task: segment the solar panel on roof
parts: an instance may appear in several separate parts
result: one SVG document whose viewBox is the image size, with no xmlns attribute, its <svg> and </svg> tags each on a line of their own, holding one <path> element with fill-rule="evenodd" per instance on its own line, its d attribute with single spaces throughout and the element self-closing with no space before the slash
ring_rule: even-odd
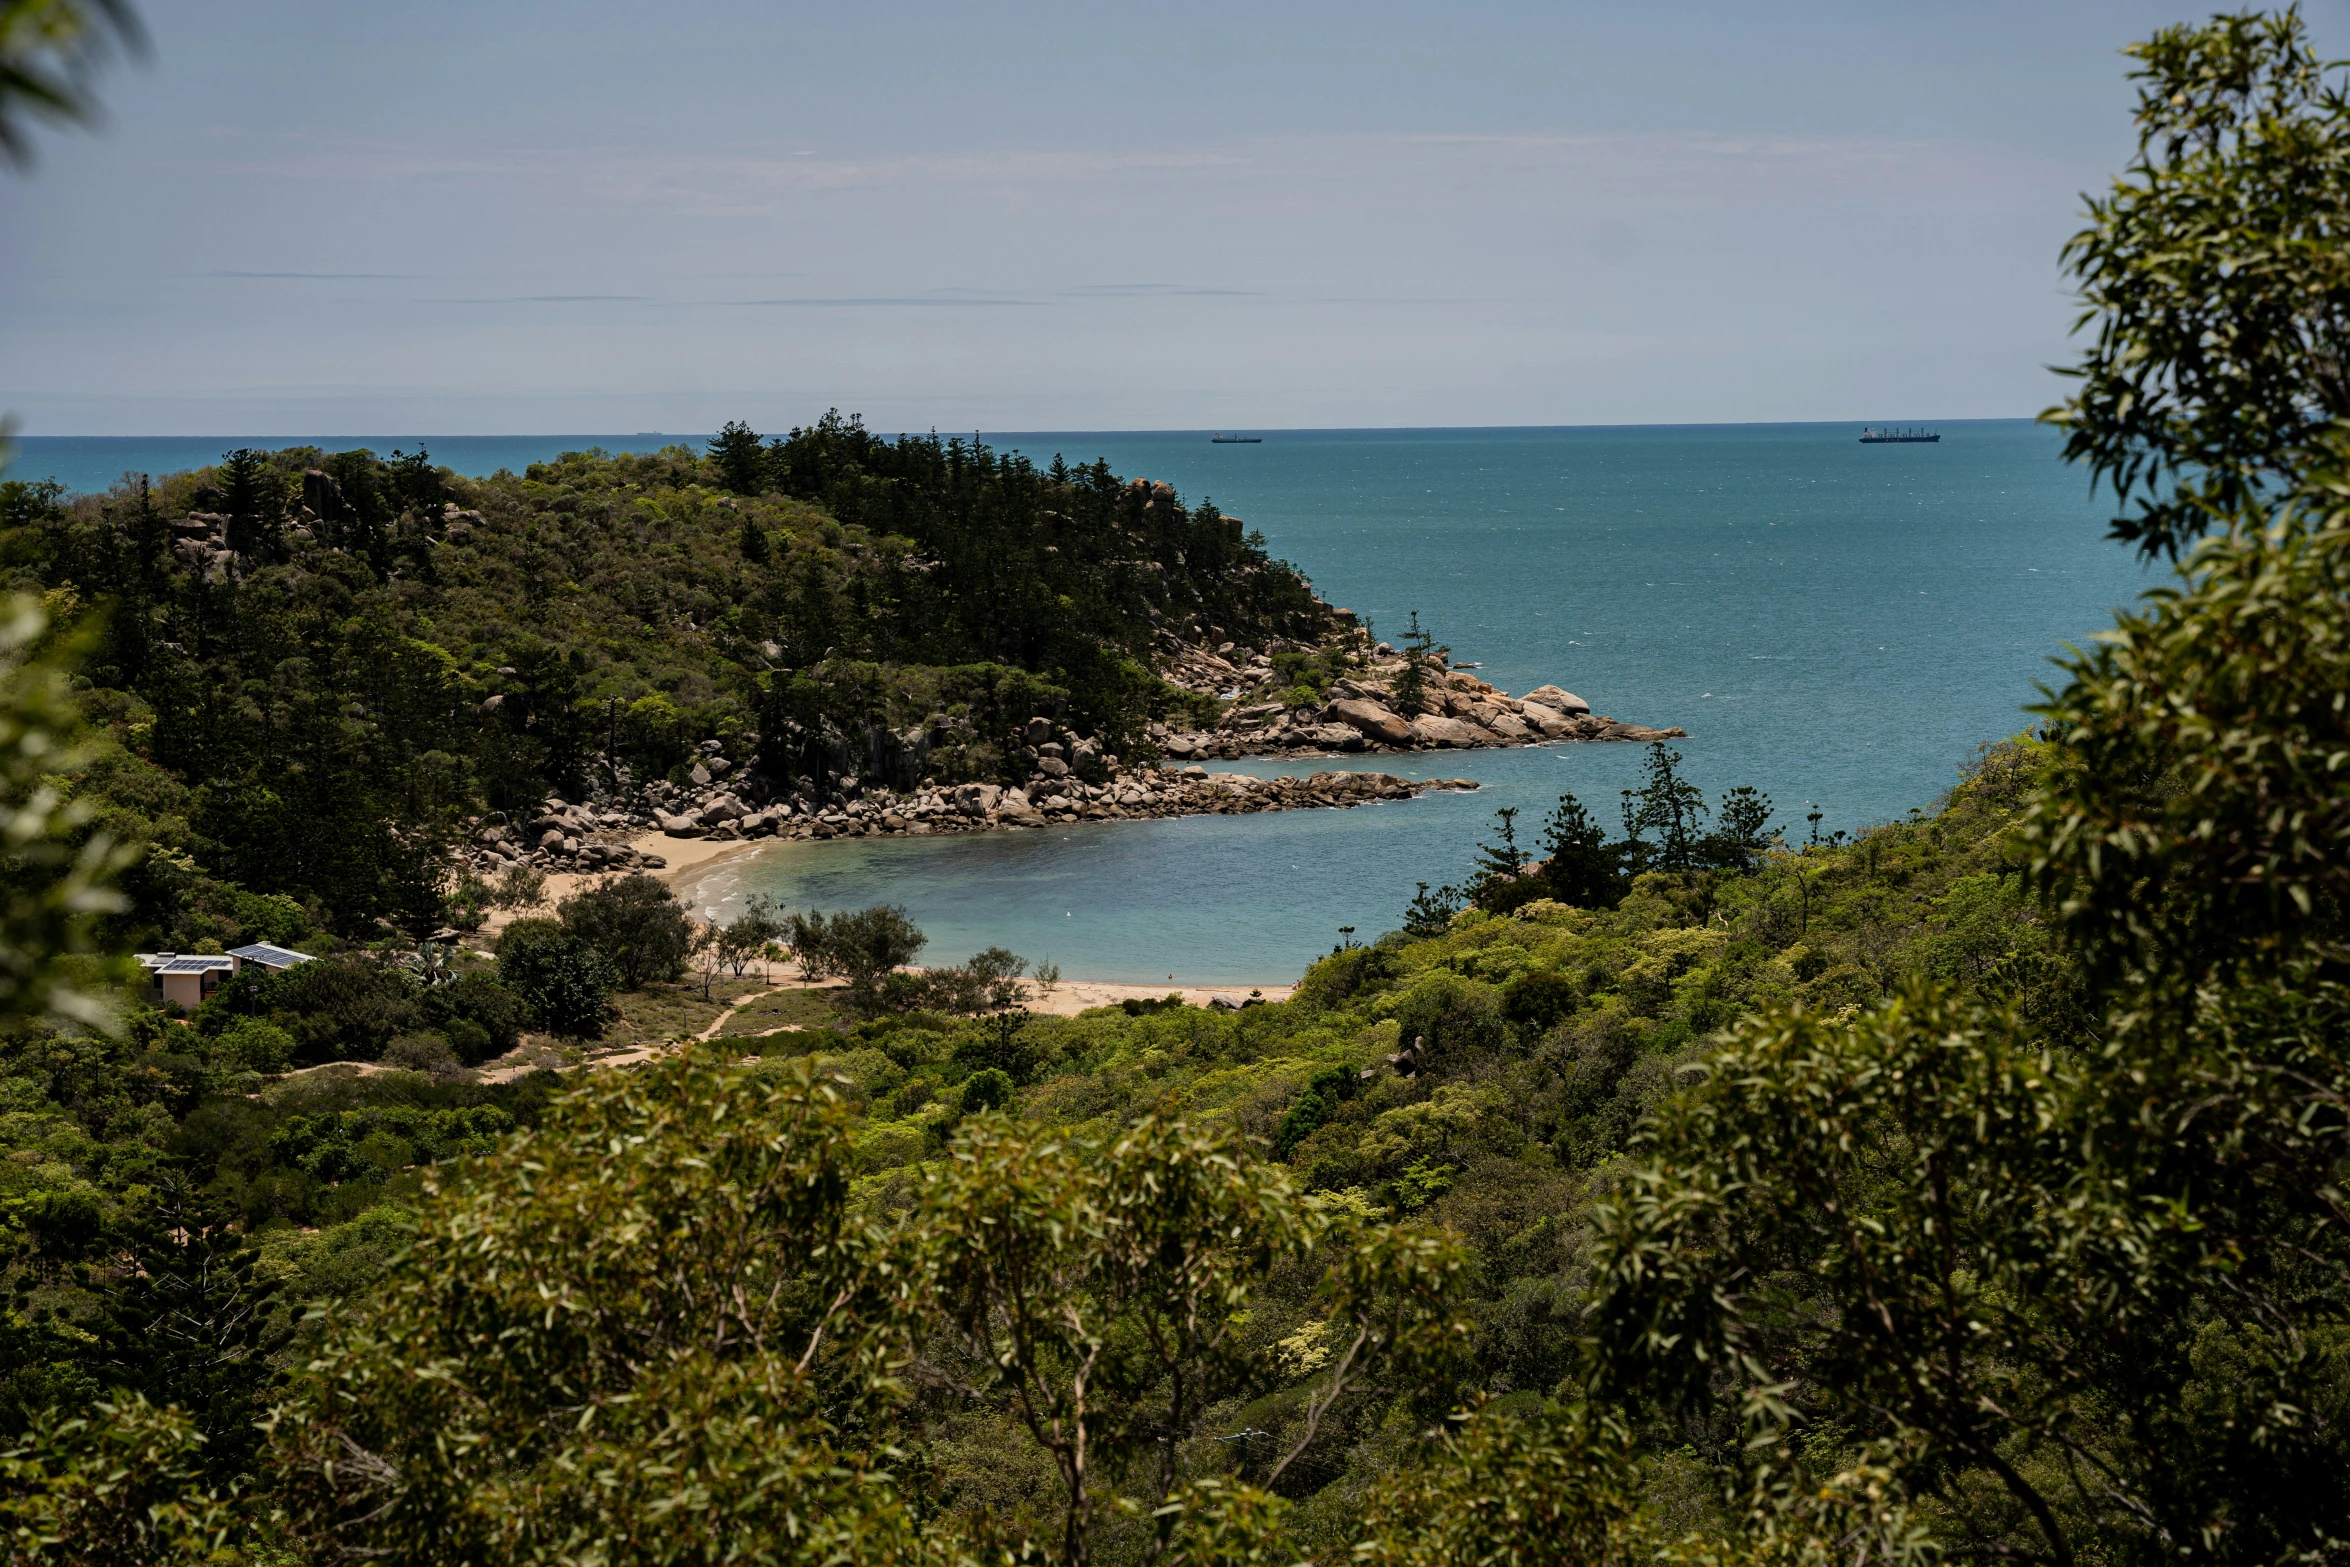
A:
<svg viewBox="0 0 2350 1567">
<path fill-rule="evenodd" d="M 312 960 L 311 955 L 266 943 L 257 943 L 231 950 L 231 956 L 250 962 L 258 962 L 269 966 L 281 968 Z"/>
</svg>

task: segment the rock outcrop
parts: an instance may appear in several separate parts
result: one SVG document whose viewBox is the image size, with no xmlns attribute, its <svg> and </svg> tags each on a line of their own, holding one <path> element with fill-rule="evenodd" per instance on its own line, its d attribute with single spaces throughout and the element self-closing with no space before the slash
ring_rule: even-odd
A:
<svg viewBox="0 0 2350 1567">
<path fill-rule="evenodd" d="M 1365 649 L 1361 633 L 1342 628 L 1329 644 L 1351 652 L 1356 671 L 1333 681 L 1316 700 L 1311 685 L 1282 685 L 1273 659 L 1286 648 L 1251 654 L 1224 642 L 1216 649 L 1180 646 L 1163 662 L 1162 673 L 1170 682 L 1230 704 L 1212 728 L 1153 727 L 1151 737 L 1166 756 L 1179 760 L 1532 745 L 1566 741 L 1648 742 L 1684 736 L 1679 727 L 1658 729 L 1594 714 L 1585 700 L 1551 683 L 1516 698 L 1433 654 L 1420 664 L 1417 698 L 1411 694 L 1407 660 L 1384 643 Z"/>
<path fill-rule="evenodd" d="M 347 524 L 358 515 L 343 498 L 338 482 L 321 469 L 305 469 L 297 499 L 289 512 L 265 525 L 266 538 L 240 540 L 233 536 L 232 519 L 226 513 L 194 511 L 166 521 L 172 553 L 181 566 L 214 583 L 237 578 L 256 565 L 283 558 L 284 546 L 317 543 L 332 549 L 343 547 Z M 484 520 L 481 511 L 460 509 L 452 502 L 443 504 L 439 536 L 453 542 L 463 542 Z M 256 545 L 262 550 L 258 558 L 247 558 Z"/>
<path fill-rule="evenodd" d="M 703 830 L 689 818 L 664 812 L 625 810 L 606 805 L 576 804 L 551 795 L 536 812 L 479 825 L 465 856 L 470 869 L 491 875 L 523 862 L 550 869 L 574 872 L 650 870 L 666 868 L 665 857 L 638 852 L 629 842 L 653 825 L 679 824 L 681 836 L 699 836 Z"/>
<path fill-rule="evenodd" d="M 1378 702 L 1364 698 L 1345 698 L 1329 704 L 1318 716 L 1321 723 L 1306 727 L 1313 730 L 1341 726 L 1364 739 L 1400 746 L 1413 743 L 1412 723 Z M 1360 747 L 1348 746 L 1342 737 L 1338 746 L 1343 749 L 1355 749 Z"/>
<path fill-rule="evenodd" d="M 1587 716 L 1590 712 L 1589 705 L 1580 698 L 1553 685 L 1546 684 L 1527 693 L 1522 702 L 1535 704 L 1569 717 Z"/>
</svg>

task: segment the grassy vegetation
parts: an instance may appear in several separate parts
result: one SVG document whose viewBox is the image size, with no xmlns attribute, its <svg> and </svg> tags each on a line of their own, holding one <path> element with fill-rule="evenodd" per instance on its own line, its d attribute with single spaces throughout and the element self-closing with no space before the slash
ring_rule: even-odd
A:
<svg viewBox="0 0 2350 1567">
<path fill-rule="evenodd" d="M 740 1006 L 729 1018 L 720 1038 L 753 1037 L 767 1034 L 778 1029 L 822 1029 L 832 1027 L 844 1019 L 837 989 L 790 985 L 776 988 Z"/>
<path fill-rule="evenodd" d="M 1011 1116 L 1069 1139 L 1112 1138 L 1137 1118 L 1170 1108 L 1225 1124 L 1286 1165 L 1301 1188 L 1347 1210 L 1448 1226 L 1472 1248 L 1475 1289 L 1461 1301 L 1480 1385 L 1494 1393 L 1567 1391 L 1574 1374 L 1591 1210 L 1643 1121 L 1718 1029 L 1752 1008 L 1798 1005 L 1833 1016 L 1872 1006 L 1916 976 L 1946 976 L 2063 1016 L 2043 929 L 2004 849 L 2036 762 L 2023 747 L 1990 750 L 1941 811 L 1878 829 L 1850 846 L 1771 855 L 1756 872 L 1647 873 L 1618 908 L 1585 911 L 1538 899 L 1500 917 L 1470 908 L 1428 940 L 1395 933 L 1316 963 L 1293 1000 L 1227 1014 L 1188 1007 L 953 1022 L 926 1013 L 853 1023 L 837 1010 L 838 990 L 721 981 L 706 1002 L 696 982 L 656 983 L 624 995 L 609 1046 L 696 1033 L 743 996 L 715 1052 L 758 1055 L 769 1074 L 816 1064 L 846 1098 L 859 1208 L 886 1215 L 953 1146 L 975 1079 L 1008 1077 Z M 133 1211 L 162 1168 L 248 1227 L 285 1356 L 304 1300 L 367 1298 L 436 1165 L 487 1146 L 504 1127 L 540 1122 L 554 1073 L 494 1087 L 398 1072 L 306 1074 L 250 1098 L 212 1091 L 198 1056 L 173 1056 L 170 1026 L 136 1044 L 17 1043 L 3 1058 L 13 1111 L 0 1128 L 20 1201 L 91 1202 L 94 1234 Z M 916 1422 L 925 1507 L 1049 1511 L 1053 1486 L 1011 1414 L 939 1399 Z M 38 1390 L 102 1385 L 68 1344 L 107 1316 L 103 1271 L 42 1286 L 27 1302 L 50 1333 L 22 1340 L 12 1365 L 20 1430 Z M 1392 1456 L 1383 1403 L 1355 1407 L 1338 1439 L 1284 1482 L 1303 1504 L 1301 1540 L 1340 1541 L 1354 1496 Z M 1311 1326 L 1311 1275 L 1301 1273 L 1258 1305 L 1261 1332 L 1277 1342 Z M 1270 1390 L 1214 1412 L 1214 1419 L 1281 1433 L 1295 1417 L 1296 1393 Z M 1653 1480 L 1690 1506 L 1684 1460 L 1673 1460 Z M 1418 1070 L 1399 1073 L 1388 1059 L 1417 1040 Z"/>
<path fill-rule="evenodd" d="M 1009 1113 L 1055 1138 L 1112 1140 L 1140 1118 L 1168 1109 L 1227 1125 L 1285 1164 L 1302 1188 L 1350 1211 L 1443 1225 L 1469 1243 L 1474 1285 L 1461 1303 L 1478 1386 L 1490 1394 L 1571 1395 L 1579 1367 L 1594 1204 L 1617 1177 L 1643 1123 L 1738 1016 L 1771 1007 L 1850 1017 L 1921 980 L 1942 979 L 2062 1020 L 2073 995 L 2009 847 L 2039 763 L 2024 745 L 1988 750 L 1939 810 L 1874 830 L 1850 845 L 1770 854 L 1756 872 L 1647 873 L 1617 908 L 1590 910 L 1535 900 L 1502 917 L 1469 908 L 1431 939 L 1394 934 L 1316 963 L 1293 1001 L 1224 1014 L 1186 1006 L 1136 1015 L 1112 1006 L 1070 1017 L 956 1024 L 922 1014 L 852 1025 L 825 1017 L 821 992 L 783 991 L 741 1012 L 721 1046 L 737 1052 L 750 1023 L 834 1027 L 820 1051 L 798 1033 L 757 1039 L 764 1072 L 787 1074 L 804 1063 L 836 1078 L 850 1108 L 857 1202 L 879 1215 L 903 1204 L 969 1118 L 963 1095 L 980 1075 L 1001 1070 L 1016 1086 Z M 917 1420 L 923 1507 L 1049 1514 L 1057 1488 L 1010 1409 L 977 1410 L 942 1395 Z M 1395 1457 L 1391 1403 L 1356 1408 L 1323 1458 L 1288 1473 L 1300 1548 L 1317 1553 L 1346 1546 L 1356 1498 Z M 1677 1517 L 1722 1525 L 1704 1469 L 1727 1463 L 1717 1432 L 1686 1456 L 1654 1458 L 1645 1485 Z M 1312 1326 L 1311 1273 L 1301 1273 L 1255 1305 L 1251 1330 L 1276 1343 Z M 1295 1426 L 1295 1386 L 1219 1406 L 1206 1423 L 1282 1434 Z M 1421 1068 L 1406 1076 L 1388 1058 L 1416 1039 Z M 1352 1088 L 1316 1096 L 1335 1068 Z"/>
<path fill-rule="evenodd" d="M 699 1034 L 739 999 L 767 988 L 756 979 L 736 980 L 721 979 L 710 986 L 707 998 L 699 980 L 650 983 L 635 991 L 621 991 L 614 997 L 620 1015 L 600 1043 L 604 1049 L 627 1049 Z"/>
</svg>

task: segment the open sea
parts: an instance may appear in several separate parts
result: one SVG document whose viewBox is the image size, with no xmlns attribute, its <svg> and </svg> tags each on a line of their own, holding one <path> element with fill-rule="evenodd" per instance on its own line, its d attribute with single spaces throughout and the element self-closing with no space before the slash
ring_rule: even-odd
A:
<svg viewBox="0 0 2350 1567">
<path fill-rule="evenodd" d="M 1939 445 L 1860 446 L 1854 424 L 1264 432 L 1262 445 L 1210 445 L 1207 431 L 991 434 L 990 443 L 1163 481 L 1243 518 L 1333 602 L 1356 610 L 1392 641 L 1415 610 L 1444 646 L 1509 692 L 1556 682 L 1617 719 L 1685 728 L 1684 773 L 1711 795 L 1743 783 L 1770 794 L 1792 838 L 1816 801 L 1824 831 L 1856 828 L 1930 806 L 1980 744 L 2016 733 L 2063 643 L 2086 641 L 2153 579 L 2126 549 L 2102 538 L 2108 510 L 2058 458 L 2057 436 L 2026 420 L 1944 424 Z M 1606 823 L 1641 765 L 1640 747 L 1590 744 L 1348 762 L 1408 775 L 1474 778 L 1482 790 L 1348 810 L 1105 824 L 955 838 L 772 845 L 688 884 L 697 906 L 721 910 L 753 891 L 825 907 L 902 901 L 932 938 L 926 960 L 954 961 L 990 943 L 1056 962 L 1070 978 L 1227 985 L 1290 981 L 1350 925 L 1362 940 L 1397 925 L 1416 883 L 1460 880 L 1496 806 L 1519 806 L 1522 841 L 1561 792 L 1574 792 Z M 298 444 L 287 438 L 158 439 L 20 438 L 9 478 L 54 477 L 76 491 L 215 460 L 230 447 Z M 423 437 L 436 461 L 479 475 L 588 446 L 643 451 L 691 436 Z M 302 444 L 415 448 L 416 438 L 350 437 Z M 1325 764 L 1238 764 L 1254 772 L 1312 770 Z"/>
</svg>

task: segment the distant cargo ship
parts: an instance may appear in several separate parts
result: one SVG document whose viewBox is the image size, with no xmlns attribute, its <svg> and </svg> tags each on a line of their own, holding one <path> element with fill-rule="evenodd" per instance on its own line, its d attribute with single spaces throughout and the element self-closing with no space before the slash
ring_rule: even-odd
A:
<svg viewBox="0 0 2350 1567">
<path fill-rule="evenodd" d="M 1261 444 L 1262 437 L 1228 434 L 1216 434 L 1211 437 L 1212 444 Z"/>
<path fill-rule="evenodd" d="M 1881 430 L 1865 426 L 1859 440 L 1864 444 L 1938 443 L 1940 436 L 1935 432 L 1916 430 Z"/>
</svg>

